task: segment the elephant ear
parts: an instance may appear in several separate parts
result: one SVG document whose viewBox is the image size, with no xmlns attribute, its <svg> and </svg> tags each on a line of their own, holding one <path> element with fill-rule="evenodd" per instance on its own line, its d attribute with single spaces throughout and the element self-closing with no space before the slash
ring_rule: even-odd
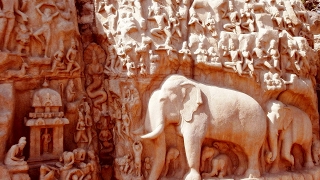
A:
<svg viewBox="0 0 320 180">
<path fill-rule="evenodd" d="M 183 106 L 180 112 L 182 119 L 187 122 L 190 122 L 192 119 L 193 114 L 203 102 L 201 96 L 201 92 L 199 88 L 192 84 L 182 84 L 182 90 L 181 88 L 183 100 Z"/>
</svg>

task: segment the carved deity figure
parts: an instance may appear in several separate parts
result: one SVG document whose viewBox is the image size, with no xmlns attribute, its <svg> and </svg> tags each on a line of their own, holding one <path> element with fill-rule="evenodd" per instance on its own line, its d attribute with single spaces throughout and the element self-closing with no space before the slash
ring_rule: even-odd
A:
<svg viewBox="0 0 320 180">
<path fill-rule="evenodd" d="M 141 156 L 143 148 L 142 143 L 139 141 L 135 141 L 132 146 L 134 154 L 134 164 L 136 175 L 137 176 L 139 177 L 142 176 L 141 169 Z"/>
<path fill-rule="evenodd" d="M 241 22 L 241 28 L 247 30 L 249 32 L 254 32 L 255 28 L 254 27 L 255 18 L 254 20 L 254 12 L 251 2 L 250 4 L 250 0 L 245 0 L 244 8 L 240 10 Z"/>
<path fill-rule="evenodd" d="M 66 89 L 66 97 L 68 102 L 73 102 L 75 100 L 76 94 L 74 82 L 73 78 L 72 80 L 71 78 L 68 82 Z"/>
<path fill-rule="evenodd" d="M 74 139 L 74 140 L 76 143 L 81 142 L 88 142 L 88 138 L 86 132 L 86 126 L 83 115 L 81 111 L 78 111 L 79 118 L 78 116 L 78 122 L 76 126 L 76 133 Z"/>
<path fill-rule="evenodd" d="M 88 156 L 88 164 L 90 164 L 91 165 L 93 170 L 91 174 L 91 176 L 92 180 L 97 180 L 99 179 L 99 175 L 100 169 L 99 161 L 98 157 L 93 150 L 90 150 L 87 152 Z"/>
<path fill-rule="evenodd" d="M 267 62 L 268 55 L 266 51 L 262 46 L 262 42 L 259 40 L 257 40 L 256 45 L 256 46 L 253 50 L 252 52 L 252 56 L 254 60 L 254 68 L 264 69 L 262 68 L 264 68 L 264 64 L 266 60 Z"/>
<path fill-rule="evenodd" d="M 16 40 L 18 44 L 17 45 L 17 52 L 21 54 L 22 54 L 23 50 L 25 51 L 25 54 L 29 54 L 30 52 L 30 37 L 32 33 L 29 30 L 26 26 L 25 24 L 21 23 L 19 26 L 19 30 L 17 30 L 17 33 Z"/>
<path fill-rule="evenodd" d="M 115 27 L 114 26 L 114 21 L 117 15 L 117 11 L 113 4 L 108 1 L 110 0 L 104 0 L 99 3 L 97 12 L 100 13 L 105 12 L 105 17 L 107 20 L 103 23 L 106 24 L 107 24 L 108 28 L 109 26 L 112 31 L 113 31 Z"/>
<path fill-rule="evenodd" d="M 136 31 L 138 29 L 135 23 L 135 20 L 131 12 L 122 12 L 120 15 L 120 17 L 117 24 L 117 32 L 123 37 L 127 34 L 131 32 Z"/>
<path fill-rule="evenodd" d="M 175 15 L 177 16 L 170 15 L 169 20 L 169 28 L 171 28 L 171 33 L 172 37 L 175 33 L 179 36 L 177 37 L 180 37 L 181 39 L 182 35 L 180 28 L 180 25 L 179 14 Z"/>
<path fill-rule="evenodd" d="M 92 132 L 93 120 L 91 114 L 91 109 L 88 103 L 89 102 L 84 102 L 84 107 L 85 115 L 84 119 L 85 119 L 86 130 L 88 139 L 88 145 L 90 145 L 92 140 Z"/>
<path fill-rule="evenodd" d="M 204 47 L 203 43 L 200 42 L 198 45 L 198 47 L 195 51 L 194 54 L 198 55 L 196 57 L 196 62 L 207 62 L 208 58 L 207 55 L 208 55 L 207 51 Z"/>
<path fill-rule="evenodd" d="M 49 47 L 51 39 L 51 23 L 52 23 L 54 18 L 58 16 L 59 12 L 52 13 L 50 8 L 45 8 L 43 13 L 40 8 L 45 5 L 50 6 L 56 7 L 56 6 L 52 4 L 42 3 L 41 3 L 36 6 L 36 12 L 37 12 L 41 15 L 42 25 L 40 29 L 33 33 L 33 35 L 41 44 L 42 49 L 45 51 L 44 56 L 44 57 L 48 58 L 49 54 L 48 56 Z M 40 37 L 42 35 L 43 35 L 45 39 L 45 41 L 44 43 Z"/>
<path fill-rule="evenodd" d="M 179 54 L 182 54 L 182 61 L 185 62 L 190 62 L 191 60 L 191 53 L 190 49 L 189 49 L 186 41 L 184 41 L 182 45 L 182 47 L 180 51 L 179 49 Z"/>
<path fill-rule="evenodd" d="M 310 67 L 309 62 L 307 58 L 307 46 L 305 42 L 304 41 L 303 41 L 298 42 L 299 51 L 298 49 L 299 56 L 298 60 L 295 62 L 295 66 L 298 72 L 298 75 L 303 77 L 307 77 L 310 70 Z"/>
<path fill-rule="evenodd" d="M 161 11 L 160 6 L 155 6 L 154 9 L 154 15 L 147 18 L 150 20 L 155 20 L 157 25 L 157 27 L 156 28 L 152 28 L 150 31 L 152 35 L 161 39 L 164 40 L 169 36 L 170 38 L 171 34 L 169 30 L 169 25 L 165 23 L 169 21 L 166 14 L 164 13 L 161 14 Z M 149 12 L 151 11 L 151 7 L 149 7 Z M 149 14 L 150 16 L 150 13 Z"/>
<path fill-rule="evenodd" d="M 195 12 L 194 12 L 190 15 L 190 19 L 188 23 L 188 24 L 191 28 L 192 26 L 196 34 L 200 35 L 204 35 L 204 31 L 202 23 L 199 18 Z"/>
<path fill-rule="evenodd" d="M 217 33 L 215 25 L 216 27 L 216 23 L 213 15 L 209 12 L 207 15 L 207 18 L 205 22 L 205 26 L 211 33 L 212 37 L 217 37 L 218 34 Z"/>
<path fill-rule="evenodd" d="M 281 16 L 280 15 L 280 11 L 285 9 L 284 8 L 283 6 L 278 4 L 276 1 L 277 0 L 269 0 L 269 4 L 268 11 L 271 15 L 271 18 L 274 24 L 274 28 L 277 29 L 282 29 L 283 27 L 283 20 Z"/>
<path fill-rule="evenodd" d="M 267 52 L 271 58 L 271 64 L 267 61 L 265 61 L 265 66 L 269 68 L 270 69 L 275 69 L 275 70 L 280 72 L 281 71 L 280 66 L 280 54 L 278 50 L 278 47 L 276 46 L 276 42 L 273 38 L 270 42 L 270 46 L 268 50 L 267 51 Z"/>
<path fill-rule="evenodd" d="M 64 67 L 65 69 L 63 60 L 64 56 L 64 47 L 62 46 L 60 46 L 59 50 L 54 54 L 53 58 L 54 58 L 52 63 L 51 70 L 49 71 L 54 72 L 58 73 L 58 71 L 64 69 Z"/>
<path fill-rule="evenodd" d="M 27 142 L 26 141 L 26 137 L 21 137 L 19 140 L 18 144 L 13 145 L 8 151 L 4 159 L 4 164 L 10 166 L 20 166 L 27 165 L 27 162 L 23 159 L 26 157 L 22 156 L 23 150 Z"/>
<path fill-rule="evenodd" d="M 77 49 L 76 41 L 73 38 L 71 41 L 71 46 L 67 53 L 66 57 L 67 61 L 67 68 L 61 72 L 70 72 L 70 76 L 71 75 L 75 72 L 79 70 L 80 70 L 81 67 L 80 66 L 78 62 L 76 61 L 77 57 L 78 50 Z M 74 67 L 73 69 L 71 68 Z"/>
<path fill-rule="evenodd" d="M 43 153 L 48 153 L 49 151 L 49 144 L 52 140 L 52 138 L 50 134 L 49 132 L 48 134 L 48 130 L 49 129 L 45 128 L 45 132 L 44 133 L 41 137 L 42 141 L 42 147 Z"/>
<path fill-rule="evenodd" d="M 241 53 L 243 60 L 243 64 L 242 68 L 243 72 L 247 68 L 249 69 L 249 73 L 250 77 L 253 77 L 254 68 L 253 63 L 253 61 L 251 53 L 248 48 L 248 43 L 244 43 L 244 49 Z"/>
<path fill-rule="evenodd" d="M 2 9 L 0 12 L 0 18 L 3 18 L 4 22 L 0 24 L 0 40 L 4 43 L 3 46 L 3 50 L 8 52 L 9 51 L 8 48 L 9 43 L 15 23 L 15 13 L 21 16 L 25 24 L 28 20 L 28 16 L 19 9 L 19 0 L 2 0 Z"/>
<path fill-rule="evenodd" d="M 242 74 L 242 66 L 243 60 L 240 52 L 239 49 L 236 48 L 235 43 L 231 40 L 229 40 L 229 44 L 228 55 L 230 59 L 230 61 L 226 62 L 224 62 L 224 66 L 228 68 L 231 68 L 240 75 Z"/>
<path fill-rule="evenodd" d="M 62 171 L 71 169 L 73 167 L 75 160 L 74 154 L 75 153 L 66 151 L 60 156 L 59 160 L 60 161 L 56 163 L 56 166 L 60 168 L 58 169 Z"/>
<path fill-rule="evenodd" d="M 234 9 L 232 1 L 229 1 L 229 9 L 225 14 L 223 18 L 228 18 L 230 22 L 223 25 L 223 27 L 226 31 L 233 32 L 237 34 L 237 33 L 241 33 L 240 25 L 241 17 L 240 19 L 240 14 L 235 10 Z"/>
</svg>

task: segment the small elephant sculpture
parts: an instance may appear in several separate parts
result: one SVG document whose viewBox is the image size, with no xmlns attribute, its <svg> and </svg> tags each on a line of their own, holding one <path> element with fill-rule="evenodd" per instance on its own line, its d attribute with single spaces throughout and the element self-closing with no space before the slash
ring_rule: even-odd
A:
<svg viewBox="0 0 320 180">
<path fill-rule="evenodd" d="M 155 152 L 154 163 L 150 173 L 149 179 L 153 180 L 158 179 L 165 163 L 166 144 L 164 131 L 165 127 L 171 124 L 177 126 L 177 133 L 183 137 L 188 168 L 189 170 L 183 179 L 190 180 L 201 180 L 200 170 L 201 147 L 205 138 L 228 142 L 235 144 L 242 148 L 243 154 L 247 157 L 247 161 L 241 161 L 235 173 L 238 175 L 245 173 L 245 177 L 260 177 L 259 153 L 266 137 L 266 133 L 267 125 L 265 112 L 256 100 L 244 93 L 229 89 L 202 84 L 180 75 L 170 75 L 163 83 L 160 89 L 153 92 L 150 98 L 145 118 L 145 131 L 147 134 L 141 136 L 142 139 L 151 139 L 156 148 Z"/>
<path fill-rule="evenodd" d="M 266 161 L 271 163 L 278 158 L 278 153 L 279 151 L 282 158 L 288 161 L 294 166 L 294 158 L 292 154 L 291 156 L 291 151 L 293 144 L 297 144 L 301 146 L 305 154 L 304 163 L 306 167 L 313 167 L 312 155 L 311 151 L 312 141 L 312 125 L 311 121 L 309 117 L 305 112 L 298 108 L 293 106 L 283 104 L 283 103 L 277 100 L 272 100 L 267 103 L 267 111 L 266 109 L 268 120 L 268 133 L 269 145 L 271 150 L 270 159 Z M 279 171 L 277 163 L 273 163 L 270 172 L 277 172 Z M 281 150 L 280 147 L 277 142 L 281 142 Z"/>
<path fill-rule="evenodd" d="M 178 149 L 174 148 L 170 148 L 167 153 L 166 156 L 165 168 L 164 175 L 165 177 L 168 173 L 170 163 L 177 159 L 177 157 L 178 157 L 180 153 Z M 172 169 L 175 170 L 175 167 Z"/>
<path fill-rule="evenodd" d="M 211 172 L 207 173 L 202 173 L 202 178 L 206 178 L 211 177 L 218 175 L 218 178 L 222 178 L 233 173 L 233 167 L 230 157 L 225 154 L 219 154 L 213 158 L 211 162 L 212 164 L 212 168 Z"/>
<path fill-rule="evenodd" d="M 202 149 L 201 158 L 201 163 L 200 170 L 201 172 L 205 171 L 206 162 L 208 159 L 211 163 L 212 158 L 219 154 L 219 152 L 217 148 L 213 147 L 204 146 Z"/>
</svg>

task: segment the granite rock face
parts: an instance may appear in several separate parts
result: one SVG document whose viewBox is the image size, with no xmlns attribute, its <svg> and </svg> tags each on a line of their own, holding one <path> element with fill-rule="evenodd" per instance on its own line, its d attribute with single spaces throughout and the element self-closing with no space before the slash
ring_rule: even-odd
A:
<svg viewBox="0 0 320 180">
<path fill-rule="evenodd" d="M 250 178 L 265 179 L 320 179 L 319 157 L 320 151 L 318 102 L 317 98 L 320 37 L 318 27 L 319 16 L 307 11 L 300 0 L 168 0 L 164 1 L 152 0 L 57 0 L 53 1 L 23 0 L 3 0 L 0 12 L 0 124 L 0 170 L 7 179 L 37 179 L 45 180 L 58 179 L 215 179 L 221 178 L 234 179 Z"/>
</svg>

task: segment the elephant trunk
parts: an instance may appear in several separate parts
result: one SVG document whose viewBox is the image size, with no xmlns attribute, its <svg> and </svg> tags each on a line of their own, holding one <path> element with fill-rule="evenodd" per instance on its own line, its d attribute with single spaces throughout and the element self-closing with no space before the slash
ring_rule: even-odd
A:
<svg viewBox="0 0 320 180">
<path fill-rule="evenodd" d="M 158 128 L 156 128 L 151 132 L 145 135 L 142 135 L 141 138 L 144 139 L 153 139 L 157 138 L 163 131 L 164 129 L 164 125 L 162 122 L 161 124 L 156 127 Z"/>
<path fill-rule="evenodd" d="M 269 133 L 268 131 L 269 137 L 268 136 L 269 140 L 269 145 L 271 150 L 272 156 L 268 161 L 267 159 L 268 163 L 271 163 L 277 158 L 278 154 L 277 155 L 278 151 L 278 133 L 279 133 L 277 128 L 275 127 L 272 126 L 274 125 L 269 125 L 268 129 Z"/>
<path fill-rule="evenodd" d="M 166 134 L 162 133 L 157 137 L 159 138 L 155 139 L 154 143 L 156 151 L 155 154 L 155 160 L 154 160 L 152 168 L 148 179 L 151 180 L 157 180 L 159 177 L 161 173 L 165 163 L 166 148 L 165 135 Z"/>
</svg>

